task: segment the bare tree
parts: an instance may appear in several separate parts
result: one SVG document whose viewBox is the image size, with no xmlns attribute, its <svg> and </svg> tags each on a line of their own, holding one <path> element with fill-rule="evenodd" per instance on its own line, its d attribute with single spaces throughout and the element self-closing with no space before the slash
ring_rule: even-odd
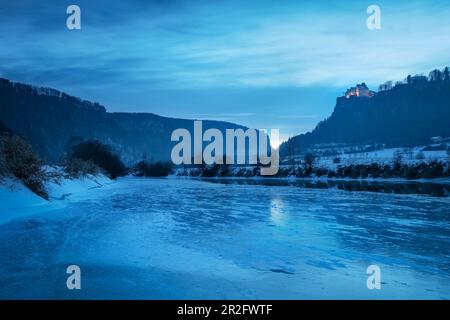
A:
<svg viewBox="0 0 450 320">
<path fill-rule="evenodd" d="M 393 81 L 388 81 L 380 85 L 379 86 L 378 91 L 384 91 L 391 90 L 393 85 Z"/>
<path fill-rule="evenodd" d="M 416 155 L 416 159 L 419 160 L 424 160 L 425 158 L 425 157 L 422 151 L 418 152 Z"/>
<path fill-rule="evenodd" d="M 311 152 L 307 152 L 309 153 L 305 154 L 304 159 L 305 168 L 308 169 L 312 169 L 313 165 L 315 161 L 315 156 Z"/>
<path fill-rule="evenodd" d="M 448 66 L 447 68 L 446 66 L 443 72 L 443 80 L 447 81 L 450 80 L 450 74 Z"/>
<path fill-rule="evenodd" d="M 429 74 L 429 80 L 432 81 L 439 81 L 443 79 L 442 74 L 442 72 L 440 70 L 436 69 L 432 71 Z"/>
<path fill-rule="evenodd" d="M 393 155 L 393 165 L 396 166 L 401 166 L 403 161 L 403 155 L 401 150 L 396 150 Z"/>
</svg>

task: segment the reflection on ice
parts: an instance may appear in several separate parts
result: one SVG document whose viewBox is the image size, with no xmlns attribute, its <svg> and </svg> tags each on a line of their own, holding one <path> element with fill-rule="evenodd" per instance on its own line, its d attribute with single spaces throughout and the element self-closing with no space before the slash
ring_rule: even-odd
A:
<svg viewBox="0 0 450 320">
<path fill-rule="evenodd" d="M 271 199 L 270 209 L 270 213 L 271 221 L 276 225 L 281 225 L 284 223 L 285 217 L 283 213 L 283 202 L 278 198 L 273 198 L 275 199 Z"/>
</svg>

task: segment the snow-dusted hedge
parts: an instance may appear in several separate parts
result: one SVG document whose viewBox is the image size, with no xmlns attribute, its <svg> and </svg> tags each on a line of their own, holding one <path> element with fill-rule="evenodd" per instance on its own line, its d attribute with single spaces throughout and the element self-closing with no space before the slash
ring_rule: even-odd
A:
<svg viewBox="0 0 450 320">
<path fill-rule="evenodd" d="M 89 160 L 84 160 L 77 158 L 70 158 L 72 159 L 67 159 L 63 161 L 64 170 L 68 177 L 75 178 L 83 177 L 89 175 L 96 175 L 102 172 L 101 168 L 94 163 L 93 161 Z"/>
<path fill-rule="evenodd" d="M 336 178 L 364 179 L 369 178 L 381 178 L 385 179 L 392 178 L 417 179 L 426 179 L 450 177 L 449 166 L 447 162 L 437 161 L 427 162 L 413 164 L 409 165 L 398 162 L 392 165 L 375 163 L 371 164 L 362 164 L 343 166 L 339 166 L 335 169 L 319 167 L 314 167 L 305 165 L 301 166 L 282 166 L 274 177 L 288 177 L 311 178 L 319 177 Z M 211 167 L 203 166 L 184 168 L 179 168 L 175 171 L 175 175 L 180 176 L 215 177 L 253 177 L 261 175 L 258 166 L 241 166 L 229 167 L 224 170 L 223 166 L 216 165 Z"/>
<path fill-rule="evenodd" d="M 8 175 L 13 176 L 20 180 L 31 190 L 43 198 L 47 199 L 48 195 L 45 189 L 45 184 L 46 176 L 42 169 L 42 163 L 38 156 L 34 153 L 30 144 L 20 137 L 18 136 L 4 135 L 0 137 L 0 173 L 3 175 Z"/>
</svg>

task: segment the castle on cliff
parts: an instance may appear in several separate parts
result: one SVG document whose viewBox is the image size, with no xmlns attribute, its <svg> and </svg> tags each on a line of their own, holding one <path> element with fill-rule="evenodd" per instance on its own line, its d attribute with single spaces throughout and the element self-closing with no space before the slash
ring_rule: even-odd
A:
<svg viewBox="0 0 450 320">
<path fill-rule="evenodd" d="M 349 89 L 345 92 L 345 97 L 348 98 L 355 97 L 359 97 L 372 98 L 375 93 L 369 89 L 365 83 L 364 82 L 360 84 L 357 84 L 356 86 Z"/>
</svg>

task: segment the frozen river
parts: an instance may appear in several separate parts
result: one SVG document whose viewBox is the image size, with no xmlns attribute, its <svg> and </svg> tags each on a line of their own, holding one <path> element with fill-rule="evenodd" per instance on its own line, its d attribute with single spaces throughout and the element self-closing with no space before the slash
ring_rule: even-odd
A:
<svg viewBox="0 0 450 320">
<path fill-rule="evenodd" d="M 289 186 L 226 184 L 184 179 L 136 179 L 126 178 L 107 188 L 92 191 L 92 199 L 70 203 L 64 208 L 18 219 L 0 226 L 0 298 L 53 298 L 76 299 L 84 298 L 205 299 L 338 299 L 355 298 L 384 299 L 426 298 L 450 299 L 450 198 L 343 191 L 331 189 L 320 190 Z M 68 290 L 66 286 L 66 267 L 74 264 L 81 267 L 81 290 Z M 367 278 L 366 269 L 371 264 L 381 268 L 381 290 L 369 290 L 366 285 Z"/>
</svg>

